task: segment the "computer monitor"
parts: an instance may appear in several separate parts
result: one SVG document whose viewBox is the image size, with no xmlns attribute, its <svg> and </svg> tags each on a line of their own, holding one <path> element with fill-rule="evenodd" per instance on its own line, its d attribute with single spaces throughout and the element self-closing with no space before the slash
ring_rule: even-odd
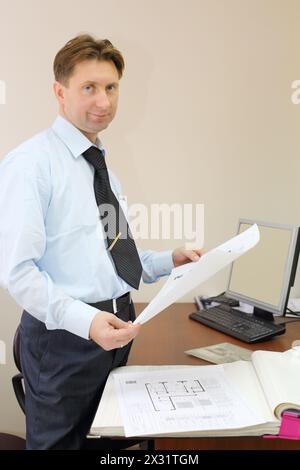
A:
<svg viewBox="0 0 300 470">
<path fill-rule="evenodd" d="M 240 219 L 238 226 L 238 233 L 241 233 L 255 223 L 257 223 L 260 233 L 260 240 L 258 244 L 238 259 L 232 263 L 226 294 L 229 297 L 250 305 L 258 309 L 277 315 L 285 315 L 291 286 L 293 286 L 295 278 L 300 246 L 300 231 L 298 226 L 294 225 L 282 225 L 257 221 L 246 219 Z"/>
</svg>

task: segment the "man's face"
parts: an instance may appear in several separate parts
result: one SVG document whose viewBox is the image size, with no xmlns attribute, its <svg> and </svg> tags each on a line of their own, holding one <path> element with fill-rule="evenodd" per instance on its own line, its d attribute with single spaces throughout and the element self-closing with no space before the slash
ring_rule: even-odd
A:
<svg viewBox="0 0 300 470">
<path fill-rule="evenodd" d="M 83 61 L 76 65 L 67 85 L 65 86 L 58 82 L 54 82 L 54 90 L 60 106 L 60 113 L 64 117 L 80 130 L 94 143 L 98 133 L 107 127 L 114 117 L 117 109 L 119 90 L 119 78 L 117 70 L 112 61 L 101 61 L 92 59 Z"/>
</svg>

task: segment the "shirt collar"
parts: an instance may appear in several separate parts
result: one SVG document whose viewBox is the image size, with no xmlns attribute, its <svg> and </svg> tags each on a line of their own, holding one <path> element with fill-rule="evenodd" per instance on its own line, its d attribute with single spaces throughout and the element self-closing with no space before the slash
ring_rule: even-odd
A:
<svg viewBox="0 0 300 470">
<path fill-rule="evenodd" d="M 69 149 L 74 157 L 77 158 L 85 151 L 93 145 L 91 141 L 77 128 L 68 120 L 59 115 L 54 122 L 52 126 L 52 129 L 55 133 L 65 144 Z M 97 137 L 95 145 L 105 154 L 105 150 L 99 138 Z"/>
</svg>

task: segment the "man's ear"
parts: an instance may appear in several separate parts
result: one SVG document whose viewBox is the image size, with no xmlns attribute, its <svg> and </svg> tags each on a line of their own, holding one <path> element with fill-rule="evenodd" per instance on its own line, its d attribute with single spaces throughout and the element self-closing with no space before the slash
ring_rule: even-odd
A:
<svg viewBox="0 0 300 470">
<path fill-rule="evenodd" d="M 56 98 L 59 103 L 59 104 L 63 104 L 64 100 L 64 88 L 62 84 L 60 82 L 56 81 L 53 83 L 53 87 L 54 93 Z"/>
</svg>

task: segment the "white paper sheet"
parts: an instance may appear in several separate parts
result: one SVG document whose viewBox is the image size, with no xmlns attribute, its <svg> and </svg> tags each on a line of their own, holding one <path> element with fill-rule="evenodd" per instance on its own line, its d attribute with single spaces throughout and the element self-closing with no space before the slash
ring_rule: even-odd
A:
<svg viewBox="0 0 300 470">
<path fill-rule="evenodd" d="M 264 418 L 251 408 L 235 387 L 232 382 L 227 379 L 222 365 L 216 366 L 202 366 L 190 368 L 178 368 L 172 370 L 124 373 L 115 374 L 114 378 L 126 437 L 133 436 L 217 429 L 233 429 L 260 424 L 264 422 Z"/>
<path fill-rule="evenodd" d="M 240 256 L 255 246 L 259 240 L 259 230 L 255 223 L 253 226 L 221 245 L 211 250 L 205 254 L 196 262 L 192 262 L 173 269 L 165 284 L 159 292 L 137 318 L 134 323 L 138 323 L 142 324 L 149 320 L 190 291 L 195 288 L 232 262 Z"/>
</svg>

